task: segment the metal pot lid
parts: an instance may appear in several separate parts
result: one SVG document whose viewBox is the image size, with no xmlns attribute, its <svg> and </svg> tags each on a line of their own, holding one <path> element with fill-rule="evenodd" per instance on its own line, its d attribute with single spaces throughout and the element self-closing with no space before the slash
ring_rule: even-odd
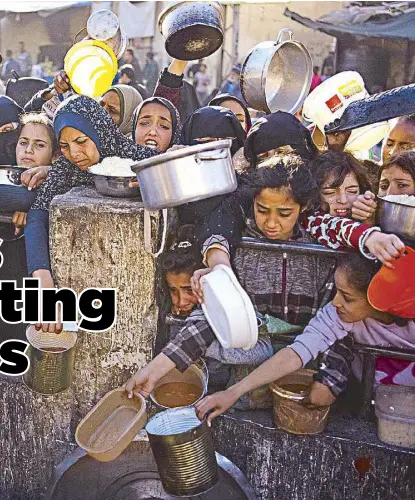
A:
<svg viewBox="0 0 415 500">
<path fill-rule="evenodd" d="M 93 13 L 87 21 L 87 31 L 89 35 L 95 39 L 103 41 L 107 40 L 111 38 L 117 34 L 120 25 L 118 17 L 111 11 L 106 9 L 102 9 Z"/>
<path fill-rule="evenodd" d="M 180 0 L 176 2 L 172 2 L 159 14 L 158 23 L 158 28 L 161 34 L 162 32 L 162 24 L 164 21 L 166 16 L 178 8 L 184 5 L 189 4 L 187 5 L 198 4 L 201 8 L 203 5 L 203 3 L 192 1 L 182 1 Z M 221 4 L 217 2 L 209 2 L 208 5 L 217 9 L 222 16 L 224 11 L 224 10 Z M 187 19 L 190 23 L 191 18 Z"/>
<path fill-rule="evenodd" d="M 156 156 L 141 161 L 130 167 L 135 173 L 138 173 L 144 169 L 153 166 L 194 155 L 198 153 L 209 151 L 214 151 L 226 148 L 230 149 L 233 140 L 227 139 L 209 142 L 191 146 L 184 146 L 183 148 L 166 152 Z"/>
</svg>

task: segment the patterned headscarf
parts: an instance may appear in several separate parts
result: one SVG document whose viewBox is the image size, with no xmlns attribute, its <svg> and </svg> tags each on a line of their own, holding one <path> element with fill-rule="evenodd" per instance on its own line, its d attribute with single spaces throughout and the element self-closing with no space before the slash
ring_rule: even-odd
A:
<svg viewBox="0 0 415 500">
<path fill-rule="evenodd" d="M 135 132 L 137 124 L 141 111 L 146 104 L 157 103 L 165 107 L 169 110 L 171 116 L 172 124 L 172 135 L 171 140 L 168 147 L 172 146 L 179 143 L 181 132 L 181 122 L 180 115 L 176 107 L 168 100 L 164 98 L 160 97 L 150 97 L 142 102 L 136 109 L 134 113 L 133 119 L 132 130 L 131 129 L 132 138 L 135 142 Z"/>
<path fill-rule="evenodd" d="M 149 148 L 137 145 L 122 134 L 108 113 L 92 98 L 76 95 L 62 102 L 55 113 L 54 122 L 59 123 L 59 129 L 63 129 L 67 120 L 68 126 L 79 118 L 80 123 L 87 121 L 97 135 L 99 144 L 98 149 L 101 162 L 104 158 L 113 156 L 132 159 L 137 161 L 154 156 L 158 153 Z M 64 194 L 74 187 L 94 186 L 93 174 L 81 170 L 64 157 L 60 156 L 49 171 L 46 179 L 39 188 L 37 196 L 31 209 L 39 209 L 48 210 L 51 201 L 56 195 Z"/>
</svg>

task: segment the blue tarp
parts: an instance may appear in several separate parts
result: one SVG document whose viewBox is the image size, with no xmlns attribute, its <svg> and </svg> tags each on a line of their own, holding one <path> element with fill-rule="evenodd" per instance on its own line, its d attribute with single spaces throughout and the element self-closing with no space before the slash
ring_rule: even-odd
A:
<svg viewBox="0 0 415 500">
<path fill-rule="evenodd" d="M 284 15 L 301 24 L 311 29 L 323 32 L 334 37 L 339 37 L 346 34 L 356 36 L 376 38 L 383 38 L 402 39 L 415 41 L 415 12 L 404 13 L 396 17 L 380 22 L 367 21 L 359 24 L 331 24 L 317 20 L 315 21 L 293 12 L 286 7 Z"/>
</svg>

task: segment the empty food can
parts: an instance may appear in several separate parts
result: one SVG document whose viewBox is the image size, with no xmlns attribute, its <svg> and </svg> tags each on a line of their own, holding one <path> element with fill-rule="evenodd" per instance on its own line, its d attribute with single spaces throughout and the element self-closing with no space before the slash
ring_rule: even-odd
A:
<svg viewBox="0 0 415 500">
<path fill-rule="evenodd" d="M 187 496 L 199 495 L 211 489 L 218 481 L 218 472 L 214 448 L 209 427 L 205 421 L 201 422 L 196 415 L 195 409 L 190 407 L 172 409 L 159 413 L 149 420 L 146 429 L 164 489 L 169 494 L 177 496 Z"/>
</svg>

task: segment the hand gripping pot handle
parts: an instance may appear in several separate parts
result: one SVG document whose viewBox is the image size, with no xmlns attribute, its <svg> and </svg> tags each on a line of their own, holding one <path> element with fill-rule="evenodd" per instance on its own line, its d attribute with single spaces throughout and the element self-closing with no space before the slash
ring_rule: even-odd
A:
<svg viewBox="0 0 415 500">
<path fill-rule="evenodd" d="M 289 39 L 285 41 L 292 41 L 293 39 L 293 34 L 291 30 L 287 28 L 283 28 L 279 33 L 277 38 L 276 45 L 277 45 L 283 42 L 283 35 L 288 33 Z"/>
<path fill-rule="evenodd" d="M 228 153 L 228 149 L 223 149 L 216 151 L 212 151 L 202 152 L 195 154 L 195 160 L 197 163 L 201 163 L 203 161 L 211 161 L 223 159 L 227 158 Z"/>
</svg>

